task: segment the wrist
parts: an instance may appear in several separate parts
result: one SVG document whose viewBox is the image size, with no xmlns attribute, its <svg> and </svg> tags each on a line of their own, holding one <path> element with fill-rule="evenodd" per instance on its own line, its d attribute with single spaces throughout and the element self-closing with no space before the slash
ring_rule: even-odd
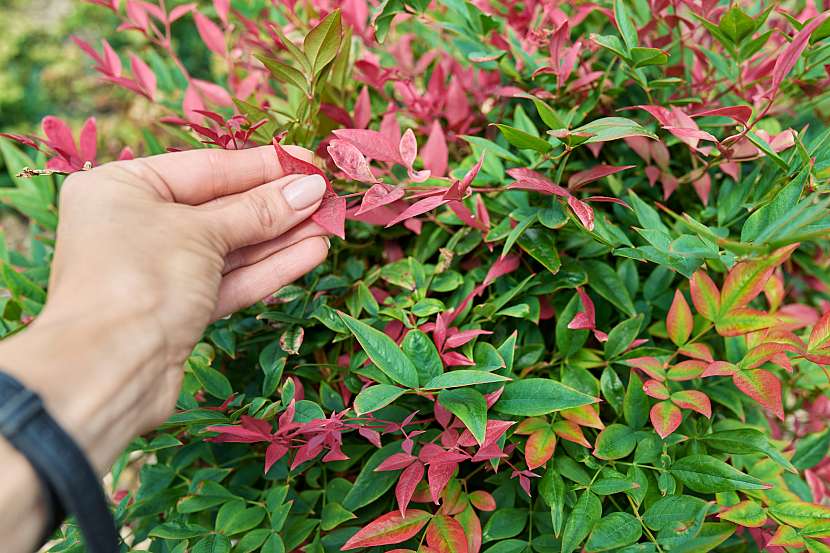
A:
<svg viewBox="0 0 830 553">
<path fill-rule="evenodd" d="M 40 394 L 48 410 L 88 455 L 94 467 L 101 473 L 110 465 L 132 438 L 147 427 L 147 418 L 153 404 L 152 391 L 155 378 L 164 362 L 164 342 L 159 332 L 145 322 L 143 317 L 103 316 L 97 314 L 65 316 L 60 312 L 47 309 L 29 328 L 0 343 L 0 367 Z"/>
</svg>

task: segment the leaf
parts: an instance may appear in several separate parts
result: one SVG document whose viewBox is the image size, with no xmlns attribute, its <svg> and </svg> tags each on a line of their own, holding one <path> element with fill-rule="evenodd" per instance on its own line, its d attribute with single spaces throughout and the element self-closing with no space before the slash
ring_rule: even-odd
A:
<svg viewBox="0 0 830 553">
<path fill-rule="evenodd" d="M 800 470 L 810 469 L 822 461 L 826 458 L 830 449 L 830 429 L 826 429 L 818 434 L 810 434 L 800 439 L 797 445 L 795 453 L 792 458 L 792 464 Z"/>
<path fill-rule="evenodd" d="M 371 503 L 386 493 L 398 479 L 397 473 L 392 471 L 386 472 L 376 472 L 377 467 L 388 458 L 397 453 L 401 453 L 401 442 L 392 442 L 375 451 L 364 463 L 361 470 L 342 503 L 347 510 L 354 511 Z"/>
<path fill-rule="evenodd" d="M 578 499 L 565 524 L 562 537 L 561 548 L 561 553 L 571 553 L 576 550 L 581 542 L 587 537 L 594 527 L 599 521 L 602 514 L 602 506 L 600 501 L 594 494 L 589 491 L 585 491 Z"/>
<path fill-rule="evenodd" d="M 328 14 L 319 24 L 308 33 L 303 42 L 303 49 L 306 56 L 312 66 L 312 70 L 315 75 L 319 74 L 322 69 L 335 58 L 340 47 L 342 31 L 341 18 L 341 11 L 337 9 Z"/>
<path fill-rule="evenodd" d="M 347 510 L 338 502 L 329 500 L 323 507 L 321 517 L 321 529 L 325 531 L 330 531 L 337 527 L 341 524 L 356 517 L 353 513 Z"/>
<path fill-rule="evenodd" d="M 652 425 L 659 436 L 664 439 L 675 431 L 679 426 L 682 421 L 682 415 L 680 409 L 670 401 L 661 401 L 654 405 L 650 411 L 650 418 Z"/>
<path fill-rule="evenodd" d="M 614 460 L 626 457 L 634 450 L 637 444 L 637 433 L 631 428 L 625 425 L 615 423 L 608 426 L 597 436 L 593 453 L 595 457 L 605 460 Z"/>
<path fill-rule="evenodd" d="M 555 274 L 559 271 L 561 264 L 553 234 L 544 230 L 534 227 L 525 230 L 523 234 L 518 238 L 517 242 L 521 249 L 528 253 L 532 257 L 542 264 L 551 274 Z"/>
<path fill-rule="evenodd" d="M 769 410 L 780 419 L 784 421 L 784 413 L 782 401 L 781 381 L 772 373 L 764 369 L 753 369 L 751 370 L 741 370 L 736 372 L 733 376 L 733 382 L 738 388 L 765 408 Z"/>
<path fill-rule="evenodd" d="M 808 43 L 810 36 L 814 30 L 818 28 L 830 14 L 826 13 L 822 13 L 815 17 L 801 29 L 789 44 L 781 55 L 777 57 L 776 62 L 772 71 L 772 82 L 768 94 L 773 97 L 778 91 L 785 78 L 794 67 Z"/>
<path fill-rule="evenodd" d="M 544 466 L 553 455 L 556 444 L 556 436 L 549 426 L 533 432 L 529 437 L 525 445 L 525 458 L 529 469 L 532 470 L 541 466 Z"/>
<path fill-rule="evenodd" d="M 712 412 L 710 400 L 705 393 L 697 390 L 683 390 L 670 394 L 671 402 L 679 407 L 692 410 L 699 413 L 708 418 L 711 418 Z"/>
<path fill-rule="evenodd" d="M 426 532 L 426 540 L 431 549 L 438 553 L 468 553 L 467 537 L 461 524 L 453 518 L 443 514 L 440 514 L 432 518 Z"/>
<path fill-rule="evenodd" d="M 750 527 L 755 528 L 763 526 L 768 518 L 764 509 L 756 502 L 752 500 L 744 500 L 719 513 L 718 516 L 721 520 L 729 521 L 744 527 Z"/>
<path fill-rule="evenodd" d="M 608 337 L 604 345 L 604 354 L 607 359 L 613 358 L 623 353 L 632 343 L 636 339 L 643 321 L 643 314 L 637 316 L 623 321 L 616 326 L 608 333 Z"/>
<path fill-rule="evenodd" d="M 226 50 L 225 39 L 224 34 L 220 28 L 212 21 L 200 12 L 194 10 L 193 15 L 197 30 L 202 40 L 211 51 L 220 56 L 225 56 Z"/>
<path fill-rule="evenodd" d="M 612 166 L 605 164 L 601 164 L 573 174 L 568 181 L 568 188 L 573 191 L 577 190 L 587 184 L 603 178 L 610 175 L 635 167 L 634 165 L 616 166 Z"/>
<path fill-rule="evenodd" d="M 530 149 L 542 153 L 550 151 L 553 147 L 550 143 L 543 139 L 516 128 L 502 124 L 495 124 L 499 129 L 510 144 L 520 149 Z"/>
<path fill-rule="evenodd" d="M 388 405 L 407 391 L 406 389 L 391 385 L 383 384 L 376 384 L 362 390 L 357 396 L 354 401 L 354 408 L 355 412 L 358 416 L 370 413 L 382 408 Z"/>
<path fill-rule="evenodd" d="M 368 162 L 361 152 L 352 144 L 344 140 L 335 139 L 331 141 L 327 147 L 327 151 L 335 164 L 339 168 L 351 179 L 366 183 L 374 183 L 378 181 L 373 174 Z M 365 206 L 366 198 L 364 195 L 364 201 L 358 214 L 369 210 L 380 205 L 385 205 L 376 201 L 371 207 Z M 400 190 L 397 196 L 384 203 L 389 203 L 404 196 L 404 189 L 399 189 L 391 188 L 390 192 Z M 370 191 L 374 189 L 377 191 L 381 190 L 386 192 L 388 187 L 381 185 L 375 185 Z M 387 193 L 384 197 L 384 200 L 391 194 Z"/>
<path fill-rule="evenodd" d="M 637 314 L 627 289 L 618 274 L 608 264 L 595 260 L 585 260 L 580 263 L 588 277 L 588 285 L 599 294 L 631 317 L 637 316 Z"/>
<path fill-rule="evenodd" d="M 483 384 L 504 382 L 510 380 L 510 378 L 490 372 L 480 370 L 468 369 L 461 369 L 444 373 L 433 378 L 422 387 L 425 389 L 433 389 L 450 388 Z"/>
<path fill-rule="evenodd" d="M 215 526 L 216 531 L 228 536 L 238 534 L 249 530 L 257 526 L 265 517 L 266 513 L 265 509 L 258 507 L 254 507 L 246 508 L 244 501 L 238 501 L 234 500 L 226 503 L 220 508 L 217 514 Z"/>
<path fill-rule="evenodd" d="M 233 393 L 233 389 L 229 381 L 226 376 L 215 369 L 207 365 L 202 361 L 189 361 L 188 365 L 191 369 L 194 375 L 206 392 L 217 399 L 224 400 Z"/>
<path fill-rule="evenodd" d="M 796 500 L 797 501 L 785 501 L 771 505 L 768 509 L 769 514 L 781 522 L 796 528 L 804 528 L 817 521 L 823 521 L 830 520 L 830 507 Z"/>
<path fill-rule="evenodd" d="M 408 332 L 404 338 L 401 345 L 402 351 L 414 364 L 418 373 L 419 381 L 423 385 L 443 373 L 443 365 L 438 351 L 433 342 L 425 333 L 417 329 Z"/>
<path fill-rule="evenodd" d="M 794 244 L 778 250 L 766 258 L 738 263 L 730 270 L 724 282 L 721 293 L 721 303 L 719 313 L 721 317 L 728 313 L 746 305 L 763 291 L 764 286 L 777 266 L 784 262 L 799 244 Z"/>
<path fill-rule="evenodd" d="M 666 323 L 667 330 L 670 338 L 676 345 L 680 346 L 684 345 L 690 336 L 693 328 L 693 320 L 691 311 L 683 295 L 679 290 L 675 290 L 675 295 L 667 316 Z"/>
<path fill-rule="evenodd" d="M 440 404 L 460 419 L 473 436 L 480 446 L 484 443 L 487 421 L 487 405 L 484 396 L 479 392 L 470 388 L 463 388 L 459 389 L 445 389 L 438 394 L 437 399 Z"/>
<path fill-rule="evenodd" d="M 706 455 L 690 455 L 675 461 L 671 467 L 671 473 L 679 479 L 692 490 L 701 493 L 710 493 L 727 492 L 741 490 L 763 490 L 771 487 L 754 477 L 746 474 L 727 464 L 713 457 Z"/>
<path fill-rule="evenodd" d="M 346 215 L 346 199 L 333 193 L 327 193 L 324 197 L 317 211 L 311 216 L 311 220 L 315 222 L 327 232 L 342 239 L 345 239 L 345 232 L 344 227 Z"/>
<path fill-rule="evenodd" d="M 340 317 L 358 341 L 363 349 L 375 365 L 392 380 L 408 388 L 418 388 L 418 376 L 416 368 L 410 359 L 402 352 L 394 341 L 385 334 L 343 313 L 339 313 Z"/>
<path fill-rule="evenodd" d="M 644 523 L 654 531 L 679 530 L 693 520 L 698 512 L 707 505 L 702 499 L 686 495 L 660 497 L 643 514 Z"/>
<path fill-rule="evenodd" d="M 586 552 L 616 551 L 623 547 L 637 542 L 643 533 L 640 523 L 633 515 L 622 512 L 613 512 L 602 518 L 595 526 L 590 535 L 585 547 Z"/>
<path fill-rule="evenodd" d="M 538 378 L 530 378 L 508 383 L 505 387 L 498 402 L 494 406 L 495 410 L 505 414 L 521 416 L 538 416 L 565 409 L 596 403 L 597 399 L 553 380 Z"/>
<path fill-rule="evenodd" d="M 485 525 L 483 532 L 483 540 L 487 541 L 500 540 L 513 537 L 520 534 L 527 524 L 528 516 L 528 512 L 526 509 L 514 508 L 502 508 L 495 511 Z"/>
<path fill-rule="evenodd" d="M 624 417 L 629 426 L 633 428 L 640 428 L 644 426 L 649 417 L 649 406 L 648 399 L 643 389 L 643 383 L 634 371 L 630 371 L 629 380 L 623 403 L 623 411 Z"/>
<path fill-rule="evenodd" d="M 630 119 L 619 117 L 605 117 L 590 122 L 577 128 L 573 129 L 572 133 L 589 133 L 592 135 L 586 141 L 587 144 L 609 141 L 634 136 L 642 136 L 658 140 L 655 135 L 634 121 Z"/>
<path fill-rule="evenodd" d="M 790 472 L 796 473 L 798 469 L 773 446 L 762 432 L 754 429 L 744 428 L 745 429 L 724 430 L 711 433 L 701 438 L 709 447 L 730 453 L 742 454 L 757 453 L 763 453 Z"/>
<path fill-rule="evenodd" d="M 655 48 L 636 47 L 630 49 L 630 56 L 633 68 L 657 65 L 663 65 L 667 64 L 669 60 L 669 56 L 665 51 Z"/>
<path fill-rule="evenodd" d="M 614 0 L 613 7 L 614 20 L 626 47 L 629 50 L 637 46 L 638 41 L 637 30 L 629 14 L 624 0 Z"/>
<path fill-rule="evenodd" d="M 690 280 L 690 293 L 695 308 L 699 314 L 709 321 L 713 321 L 717 318 L 721 308 L 721 297 L 720 292 L 708 274 L 699 269 L 692 276 Z"/>
<path fill-rule="evenodd" d="M 473 506 L 478 510 L 487 512 L 496 510 L 497 505 L 495 499 L 489 492 L 478 490 L 470 493 L 468 497 Z"/>
<path fill-rule="evenodd" d="M 341 551 L 365 547 L 397 544 L 415 536 L 426 524 L 430 520 L 431 516 L 428 512 L 415 509 L 408 509 L 403 517 L 400 512 L 395 511 L 382 515 L 371 522 L 357 532 L 341 547 Z"/>
<path fill-rule="evenodd" d="M 255 57 L 264 64 L 266 68 L 278 82 L 292 85 L 304 92 L 308 90 L 309 84 L 305 76 L 298 70 L 276 59 L 265 56 L 257 53 Z"/>
</svg>

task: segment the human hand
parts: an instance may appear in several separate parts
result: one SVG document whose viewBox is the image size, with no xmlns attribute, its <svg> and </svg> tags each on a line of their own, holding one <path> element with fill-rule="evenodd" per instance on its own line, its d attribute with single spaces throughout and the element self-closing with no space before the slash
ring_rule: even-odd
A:
<svg viewBox="0 0 830 553">
<path fill-rule="evenodd" d="M 320 264 L 329 252 L 324 230 L 307 218 L 316 210 L 325 191 L 324 179 L 315 175 L 284 175 L 271 146 L 240 151 L 196 150 L 108 164 L 69 176 L 61 189 L 59 225 L 47 305 L 28 331 L 0 344 L 0 363 L 42 394 L 51 410 L 89 453 L 100 470 L 109 464 L 134 435 L 152 428 L 171 414 L 182 379 L 182 365 L 208 323 L 261 299 Z M 300 148 L 285 147 L 292 155 L 310 161 L 312 153 Z"/>
</svg>

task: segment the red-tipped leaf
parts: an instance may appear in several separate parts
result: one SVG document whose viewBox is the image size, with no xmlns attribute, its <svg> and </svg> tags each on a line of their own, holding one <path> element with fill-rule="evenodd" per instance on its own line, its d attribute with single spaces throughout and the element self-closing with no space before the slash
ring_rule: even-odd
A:
<svg viewBox="0 0 830 553">
<path fill-rule="evenodd" d="M 357 532 L 341 547 L 341 551 L 363 547 L 368 547 L 397 544 L 413 537 L 423 528 L 430 519 L 431 515 L 425 511 L 410 508 L 403 516 L 398 510 L 382 515 Z"/>
</svg>

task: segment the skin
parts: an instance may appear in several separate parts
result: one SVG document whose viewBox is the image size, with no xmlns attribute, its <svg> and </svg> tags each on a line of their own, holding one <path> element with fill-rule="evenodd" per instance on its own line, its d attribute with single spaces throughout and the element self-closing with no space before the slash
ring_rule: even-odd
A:
<svg viewBox="0 0 830 553">
<path fill-rule="evenodd" d="M 287 187 L 305 176 L 284 174 L 271 146 L 240 151 L 200 150 L 111 163 L 69 176 L 61 189 L 60 218 L 47 303 L 40 316 L 25 330 L 0 343 L 0 367 L 40 394 L 51 414 L 85 451 L 96 470 L 103 475 L 131 439 L 157 426 L 172 413 L 182 379 L 183 364 L 208 323 L 258 301 L 313 269 L 325 259 L 330 244 L 324 230 L 307 218 L 320 206 L 316 192 L 304 192 L 308 207 L 294 210 L 288 202 L 293 196 Z M 0 436 L 0 536 L 3 550 L 12 553 L 34 551 L 43 532 L 46 517 L 40 485 L 28 462 Z M 289 146 L 287 150 L 294 156 L 311 162 L 311 151 Z"/>
</svg>

